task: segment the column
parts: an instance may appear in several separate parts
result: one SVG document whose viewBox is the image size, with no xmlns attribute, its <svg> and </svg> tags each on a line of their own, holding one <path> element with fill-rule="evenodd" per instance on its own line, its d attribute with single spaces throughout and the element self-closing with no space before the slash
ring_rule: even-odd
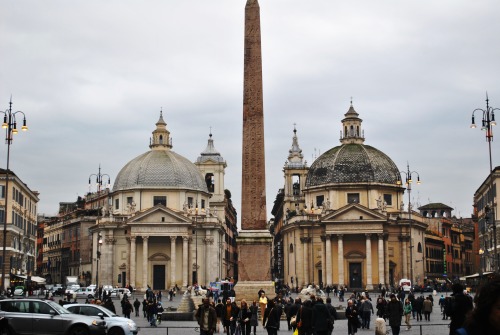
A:
<svg viewBox="0 0 500 335">
<path fill-rule="evenodd" d="M 371 234 L 366 234 L 366 259 L 367 279 L 366 287 L 369 291 L 373 289 L 372 276 L 372 263 L 371 242 Z"/>
<path fill-rule="evenodd" d="M 321 244 L 321 266 L 322 278 L 319 278 L 319 281 L 323 283 L 323 285 L 326 285 L 326 267 L 325 265 L 326 261 L 326 257 L 325 252 L 326 254 L 326 248 L 325 244 L 326 240 L 326 236 L 320 236 Z"/>
<path fill-rule="evenodd" d="M 384 275 L 384 251 L 383 238 L 383 234 L 378 234 L 378 271 L 379 283 L 384 285 L 385 284 Z"/>
<path fill-rule="evenodd" d="M 332 272 L 331 245 L 331 235 L 326 235 L 326 261 L 325 259 L 326 265 L 325 269 L 326 273 L 326 284 L 328 285 L 332 285 Z"/>
<path fill-rule="evenodd" d="M 130 240 L 130 284 L 134 289 L 136 286 L 136 263 L 137 265 L 136 258 L 136 237 L 131 235 Z"/>
<path fill-rule="evenodd" d="M 389 285 L 390 284 L 389 271 L 389 251 L 388 242 L 389 236 L 390 235 L 386 234 L 384 236 L 384 243 L 385 253 L 384 251 L 385 257 L 385 281 L 386 285 Z"/>
<path fill-rule="evenodd" d="M 408 271 L 407 252 L 407 244 L 405 239 L 403 239 L 401 240 L 402 248 L 402 263 L 403 271 L 402 278 L 408 278 L 408 274 L 407 276 Z"/>
<path fill-rule="evenodd" d="M 183 258 L 182 279 L 182 287 L 183 289 L 187 288 L 188 284 L 189 268 L 188 263 L 188 245 L 189 237 L 187 236 L 183 236 Z"/>
<path fill-rule="evenodd" d="M 144 236 L 142 237 L 143 241 L 143 283 L 142 283 L 144 292 L 147 288 L 148 284 L 148 242 L 149 236 Z"/>
<path fill-rule="evenodd" d="M 303 250 L 303 256 L 304 256 L 303 260 L 304 274 L 304 284 L 307 285 L 309 284 L 309 261 L 308 244 L 307 246 L 308 238 L 306 237 L 301 238 L 301 239 Z"/>
<path fill-rule="evenodd" d="M 130 239 L 129 237 L 126 237 L 126 249 L 127 247 L 126 255 L 128 255 L 128 265 L 126 269 L 126 280 L 125 280 L 122 278 L 121 277 L 122 283 L 123 286 L 130 284 L 130 266 L 131 262 L 130 255 L 131 248 Z"/>
<path fill-rule="evenodd" d="M 345 286 L 344 277 L 344 267 L 343 246 L 343 237 L 342 233 L 337 235 L 338 239 L 338 278 L 339 286 Z"/>
<path fill-rule="evenodd" d="M 171 248 L 170 256 L 171 260 L 171 277 L 170 282 L 171 280 L 170 286 L 173 287 L 175 286 L 176 274 L 176 236 L 170 236 Z"/>
</svg>

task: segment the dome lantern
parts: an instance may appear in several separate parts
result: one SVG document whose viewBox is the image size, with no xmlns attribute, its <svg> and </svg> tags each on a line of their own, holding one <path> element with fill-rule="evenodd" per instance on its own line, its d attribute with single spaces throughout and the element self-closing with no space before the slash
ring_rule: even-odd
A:
<svg viewBox="0 0 500 335">
<path fill-rule="evenodd" d="M 341 130 L 341 135 L 340 142 L 343 144 L 350 144 L 348 143 L 360 144 L 364 143 L 364 132 L 361 128 L 362 119 L 360 119 L 358 114 L 353 107 L 352 101 L 351 99 L 351 104 L 349 109 L 345 116 L 346 117 L 342 120 L 343 128 L 343 133 Z"/>
</svg>

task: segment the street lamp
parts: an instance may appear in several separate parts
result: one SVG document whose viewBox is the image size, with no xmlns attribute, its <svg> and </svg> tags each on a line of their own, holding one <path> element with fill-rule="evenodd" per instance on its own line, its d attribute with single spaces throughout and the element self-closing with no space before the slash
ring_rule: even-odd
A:
<svg viewBox="0 0 500 335">
<path fill-rule="evenodd" d="M 496 223 L 494 205 L 494 197 L 491 193 L 493 189 L 493 169 L 492 162 L 491 143 L 493 140 L 492 126 L 496 126 L 494 111 L 500 109 L 489 106 L 489 99 L 486 93 L 486 109 L 476 108 L 472 113 L 472 119 L 471 128 L 476 128 L 475 119 L 474 115 L 476 111 L 482 112 L 482 123 L 481 130 L 485 130 L 485 136 L 488 143 L 489 157 L 489 164 L 490 170 L 489 177 L 490 181 L 489 186 L 489 190 L 486 195 L 488 204 L 492 204 L 484 206 L 485 218 L 485 224 L 492 224 L 494 243 L 494 271 L 498 272 L 497 242 L 496 229 Z M 489 221 L 490 213 L 492 219 L 490 223 Z"/>
<path fill-rule="evenodd" d="M 99 287 L 99 261 L 101 256 L 101 252 L 100 249 L 103 242 L 102 240 L 102 236 L 99 232 L 98 234 L 98 239 L 96 257 L 96 290 L 97 291 L 94 293 L 98 295 Z M 97 297 L 100 298 L 99 296 Z"/>
<path fill-rule="evenodd" d="M 7 205 L 9 197 L 8 193 L 9 189 L 9 177 L 10 147 L 13 139 L 13 135 L 18 133 L 16 117 L 17 114 L 23 114 L 23 124 L 21 128 L 22 131 L 28 131 L 25 114 L 21 111 L 12 112 L 12 96 L 9 103 L 9 108 L 5 112 L 1 112 L 4 114 L 4 118 L 2 126 L 3 129 L 6 129 L 5 141 L 7 145 L 6 175 L 5 194 L 5 199 L 3 221 L 3 238 L 2 261 L 2 274 L 0 286 L 0 292 L 4 293 L 5 289 L 5 275 L 6 253 L 7 229 L 7 216 L 8 210 Z"/>
<path fill-rule="evenodd" d="M 410 233 L 409 235 L 410 241 L 410 279 L 413 283 L 414 280 L 413 275 L 413 253 L 412 232 L 412 221 L 411 214 L 412 210 L 411 205 L 411 193 L 412 175 L 417 174 L 417 184 L 421 184 L 420 178 L 418 172 L 414 171 L 410 171 L 409 164 L 407 162 L 407 171 L 400 171 L 400 174 L 405 174 L 405 183 L 407 187 L 408 195 L 408 213 Z M 397 177 L 397 184 L 400 185 L 403 183 L 399 175 Z"/>
<path fill-rule="evenodd" d="M 100 200 L 99 198 L 102 187 L 103 181 L 103 177 L 108 177 L 108 181 L 104 188 L 109 188 L 111 184 L 110 183 L 110 176 L 107 174 L 102 174 L 100 164 L 99 165 L 98 174 L 91 174 L 89 177 L 89 194 L 91 191 L 92 183 L 91 181 L 92 177 L 96 177 L 97 195 L 97 202 L 98 208 L 100 204 Z"/>
</svg>

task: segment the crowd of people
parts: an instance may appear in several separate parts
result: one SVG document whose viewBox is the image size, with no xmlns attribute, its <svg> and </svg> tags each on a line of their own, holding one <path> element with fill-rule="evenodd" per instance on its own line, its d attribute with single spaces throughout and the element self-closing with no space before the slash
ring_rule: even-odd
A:
<svg viewBox="0 0 500 335">
<path fill-rule="evenodd" d="M 224 333 L 228 335 L 255 335 L 261 316 L 261 326 L 267 330 L 268 335 L 276 335 L 280 328 L 280 321 L 283 313 L 286 317 L 288 330 L 300 335 L 332 335 L 338 311 L 331 305 L 331 297 L 325 299 L 311 295 L 306 301 L 284 297 L 279 293 L 273 298 L 267 297 L 264 291 L 260 290 L 255 300 L 249 303 L 243 299 L 239 301 L 228 298 L 224 301 L 218 300 L 216 304 L 206 297 L 196 314 L 202 335 L 211 335 L 215 333 Z M 348 299 L 345 314 L 347 321 L 348 335 L 355 335 L 359 329 L 372 329 L 372 315 L 384 319 L 391 329 L 393 335 L 399 335 L 403 322 L 407 330 L 411 330 L 413 322 L 430 324 L 433 307 L 435 303 L 433 294 L 416 296 L 413 292 L 406 292 L 402 290 L 396 294 L 392 292 L 387 300 L 385 294 L 379 294 L 374 305 L 368 292 L 354 293 Z M 441 313 L 439 319 L 450 320 L 449 329 L 450 335 L 500 335 L 500 276 L 489 279 L 479 290 L 473 299 L 460 283 L 453 284 L 451 297 L 441 296 L 438 301 Z"/>
</svg>

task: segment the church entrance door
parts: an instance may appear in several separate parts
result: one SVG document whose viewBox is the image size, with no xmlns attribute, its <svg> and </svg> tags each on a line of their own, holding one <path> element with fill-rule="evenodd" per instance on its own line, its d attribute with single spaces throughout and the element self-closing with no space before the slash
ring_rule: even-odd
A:
<svg viewBox="0 0 500 335">
<path fill-rule="evenodd" d="M 153 265 L 153 290 L 165 290 L 165 284 L 166 272 L 165 265 Z"/>
<path fill-rule="evenodd" d="M 349 289 L 363 288 L 362 287 L 362 280 L 361 267 L 361 263 L 356 262 L 352 262 L 350 263 L 349 264 Z"/>
</svg>

